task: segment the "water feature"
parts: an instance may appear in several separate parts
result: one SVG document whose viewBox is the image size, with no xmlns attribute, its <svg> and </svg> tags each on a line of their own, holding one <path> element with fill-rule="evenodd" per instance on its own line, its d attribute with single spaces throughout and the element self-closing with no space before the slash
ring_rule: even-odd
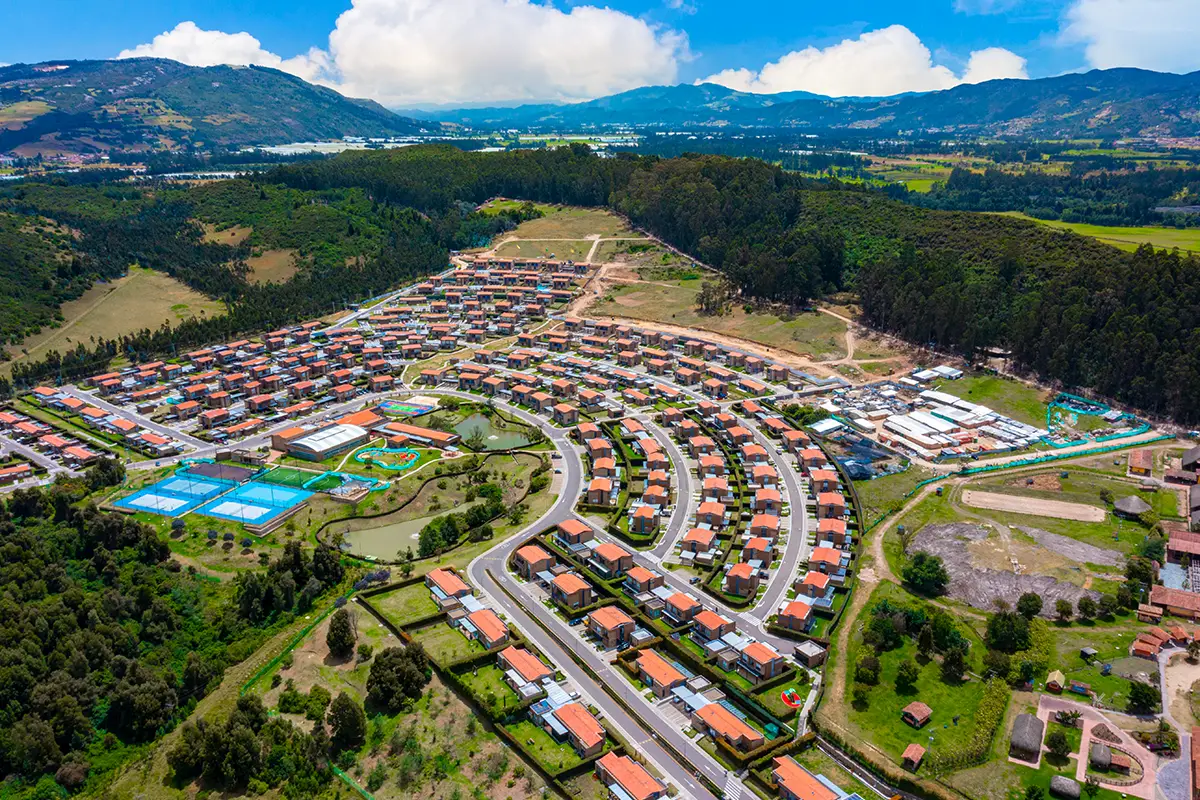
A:
<svg viewBox="0 0 1200 800">
<path fill-rule="evenodd" d="M 398 552 L 410 546 L 416 553 L 419 533 L 429 522 L 438 517 L 451 512 L 461 512 L 482 501 L 478 500 L 431 515 L 401 521 L 389 522 L 385 516 L 375 520 L 359 519 L 356 524 L 368 525 L 375 523 L 374 527 L 365 527 L 359 530 L 352 530 L 343 534 L 343 540 L 348 546 L 349 552 L 363 556 L 372 556 L 382 559 L 395 559 Z M 351 521 L 351 528 L 356 523 Z"/>
<path fill-rule="evenodd" d="M 522 429 L 514 424 L 498 420 L 500 424 L 509 426 L 504 428 L 499 428 L 493 425 L 492 419 L 481 413 L 471 415 L 453 428 L 462 438 L 464 443 L 478 432 L 483 435 L 484 449 L 489 450 L 503 450 L 527 446 L 531 442 L 521 433 Z"/>
</svg>

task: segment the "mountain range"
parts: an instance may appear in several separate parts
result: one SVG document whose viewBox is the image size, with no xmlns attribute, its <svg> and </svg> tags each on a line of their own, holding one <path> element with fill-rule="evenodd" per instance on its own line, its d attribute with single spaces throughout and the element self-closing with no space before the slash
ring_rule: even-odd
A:
<svg viewBox="0 0 1200 800">
<path fill-rule="evenodd" d="M 383 137 L 415 134 L 439 129 L 440 125 L 402 117 L 373 101 L 348 98 L 331 89 L 311 84 L 291 74 L 268 68 L 239 66 L 193 67 L 166 59 L 139 58 L 119 60 L 60 61 L 0 67 L 0 151 L 21 155 L 101 152 L 114 149 L 141 149 L 155 146 L 276 144 L 350 136 Z"/>
<path fill-rule="evenodd" d="M 768 95 L 746 93 L 711 84 L 646 87 L 582 103 L 563 105 L 526 105 L 513 108 L 478 108 L 407 113 L 427 119 L 486 128 L 531 127 L 574 130 L 607 126 L 708 126 L 877 130 L 882 132 L 918 131 L 1048 138 L 1059 137 L 1200 136 L 1200 71 L 1185 75 L 1121 68 L 1029 80 L 997 80 L 928 93 L 879 98 L 833 98 L 797 92 Z"/>
<path fill-rule="evenodd" d="M 644 87 L 585 102 L 565 105 L 529 104 L 506 108 L 468 108 L 394 112 L 373 101 L 349 98 L 281 71 L 260 67 L 193 67 L 165 59 L 142 58 L 122 60 L 61 61 L 0 67 L 0 152 L 21 155 L 101 152 L 204 146 L 233 146 L 338 139 L 345 136 L 381 137 L 441 133 L 448 125 L 486 131 L 512 128 L 572 131 L 618 127 L 649 128 L 709 127 L 863 131 L 884 134 L 912 132 L 1040 138 L 1200 137 L 1200 71 L 1184 75 L 1133 69 L 1098 70 L 1033 80 L 997 80 L 935 92 L 879 98 L 831 98 L 804 92 L 753 94 L 711 84 Z"/>
</svg>

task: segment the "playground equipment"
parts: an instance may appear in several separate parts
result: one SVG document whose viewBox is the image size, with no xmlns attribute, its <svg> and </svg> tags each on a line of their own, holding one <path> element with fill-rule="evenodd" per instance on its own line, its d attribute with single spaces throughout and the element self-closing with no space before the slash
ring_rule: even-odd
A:
<svg viewBox="0 0 1200 800">
<path fill-rule="evenodd" d="M 370 463 L 382 469 L 390 471 L 406 471 L 416 465 L 420 459 L 420 453 L 410 448 L 394 448 L 380 447 L 378 448 L 367 448 L 356 453 L 354 457 L 357 462 L 365 464 Z M 395 462 L 386 462 L 378 458 L 379 455 L 388 455 L 399 456 L 399 460 Z"/>
</svg>

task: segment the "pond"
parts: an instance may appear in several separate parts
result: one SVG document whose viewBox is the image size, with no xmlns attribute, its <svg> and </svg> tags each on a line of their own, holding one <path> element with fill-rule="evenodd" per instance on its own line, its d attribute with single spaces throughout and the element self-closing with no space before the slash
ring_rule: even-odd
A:
<svg viewBox="0 0 1200 800">
<path fill-rule="evenodd" d="M 501 428 L 493 426 L 492 420 L 487 416 L 481 413 L 471 415 L 453 428 L 462 438 L 464 443 L 478 431 L 483 437 L 485 450 L 503 450 L 527 446 L 530 442 L 522 433 L 521 428 L 516 425 L 497 418 L 498 423 L 507 427 Z"/>
</svg>

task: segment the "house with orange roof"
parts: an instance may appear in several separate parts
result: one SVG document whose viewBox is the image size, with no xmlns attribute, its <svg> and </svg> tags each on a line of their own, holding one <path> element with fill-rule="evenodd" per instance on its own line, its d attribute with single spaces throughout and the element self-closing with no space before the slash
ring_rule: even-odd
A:
<svg viewBox="0 0 1200 800">
<path fill-rule="evenodd" d="M 828 518 L 842 518 L 846 513 L 846 505 L 844 496 L 837 492 L 819 492 L 816 498 L 816 513 L 818 520 Z"/>
<path fill-rule="evenodd" d="M 801 465 L 807 470 L 826 467 L 828 462 L 823 451 L 818 448 L 809 447 L 801 450 L 798 455 L 798 459 Z"/>
<path fill-rule="evenodd" d="M 843 518 L 823 518 L 818 521 L 817 532 L 817 543 L 829 542 L 838 547 L 851 544 L 851 537 L 847 529 L 847 521 Z"/>
<path fill-rule="evenodd" d="M 733 504 L 735 497 L 727 479 L 723 477 L 707 477 L 702 480 L 701 497 L 704 500 L 708 500 L 725 504 Z"/>
<path fill-rule="evenodd" d="M 708 609 L 704 609 L 694 616 L 693 623 L 692 636 L 704 642 L 714 641 L 728 634 L 736 631 L 736 623 Z"/>
<path fill-rule="evenodd" d="M 812 605 L 799 600 L 791 600 L 779 612 L 776 619 L 776 624 L 789 630 L 801 632 L 807 632 L 815 621 Z"/>
<path fill-rule="evenodd" d="M 737 662 L 737 669 L 754 683 L 767 681 L 783 672 L 786 666 L 784 657 L 771 646 L 761 642 L 754 642 L 742 649 Z"/>
<path fill-rule="evenodd" d="M 616 461 L 612 458 L 596 458 L 592 464 L 592 476 L 599 478 L 617 478 L 618 476 Z"/>
<path fill-rule="evenodd" d="M 595 593 L 593 587 L 585 580 L 574 572 L 567 572 L 554 577 L 550 583 L 550 591 L 551 599 L 570 609 L 582 608 L 591 605 L 595 600 Z"/>
<path fill-rule="evenodd" d="M 565 738 L 582 758 L 588 758 L 599 753 L 603 748 L 606 737 L 605 730 L 587 708 L 578 702 L 569 702 L 549 712 L 546 717 L 553 716 L 558 725 L 554 725 L 548 718 L 546 721 L 549 732 L 557 738 Z M 565 732 L 565 736 L 559 736 L 559 727 Z"/>
<path fill-rule="evenodd" d="M 717 535 L 715 531 L 701 528 L 691 528 L 684 536 L 681 541 L 681 552 L 702 553 L 711 551 L 716 543 Z"/>
<path fill-rule="evenodd" d="M 781 800 L 841 800 L 847 793 L 834 791 L 831 782 L 822 780 L 799 764 L 789 755 L 774 758 L 771 778 L 777 787 Z"/>
<path fill-rule="evenodd" d="M 715 530 L 719 530 L 725 526 L 726 508 L 722 503 L 710 501 L 706 501 L 701 503 L 696 512 L 696 521 L 699 526 L 707 526 Z"/>
<path fill-rule="evenodd" d="M 797 595 L 812 598 L 825 598 L 831 589 L 831 580 L 829 574 L 814 570 L 810 570 L 804 575 L 792 583 Z"/>
<path fill-rule="evenodd" d="M 445 568 L 435 568 L 425 575 L 425 583 L 433 592 L 436 598 L 440 600 L 444 598 L 460 598 L 472 594 L 471 588 L 452 570 Z"/>
<path fill-rule="evenodd" d="M 845 574 L 842 567 L 843 559 L 848 559 L 848 555 L 843 551 L 832 548 L 822 547 L 814 547 L 810 554 L 809 561 L 809 569 L 821 572 L 831 576 L 837 576 Z"/>
<path fill-rule="evenodd" d="M 623 587 L 628 593 L 636 595 L 664 585 L 665 580 L 663 576 L 639 565 L 635 565 L 626 571 Z"/>
<path fill-rule="evenodd" d="M 723 741 L 736 751 L 748 752 L 758 748 L 764 743 L 764 736 L 735 715 L 724 706 L 718 703 L 708 703 L 695 711 L 691 717 L 694 728 L 712 739 Z"/>
<path fill-rule="evenodd" d="M 761 569 L 769 567 L 774 558 L 774 550 L 770 540 L 763 537 L 753 537 L 746 541 L 741 552 L 741 561 L 751 563 L 757 562 L 757 567 Z"/>
<path fill-rule="evenodd" d="M 497 664 L 504 673 L 506 682 L 520 694 L 524 686 L 539 683 L 543 680 L 554 675 L 554 670 L 543 663 L 539 658 L 522 647 L 510 646 L 497 655 Z"/>
<path fill-rule="evenodd" d="M 589 564 L 603 578 L 620 577 L 633 565 L 633 554 L 616 544 L 609 542 L 605 542 L 593 548 Z"/>
<path fill-rule="evenodd" d="M 30 464 L 22 462 L 11 466 L 0 469 L 0 484 L 8 484 L 32 476 L 33 473 Z"/>
<path fill-rule="evenodd" d="M 556 536 L 560 542 L 568 546 L 579 545 L 594 539 L 594 531 L 589 525 L 577 519 L 571 518 L 558 524 L 556 530 Z"/>
<path fill-rule="evenodd" d="M 761 537 L 773 542 L 778 538 L 780 530 L 780 516 L 769 514 L 755 514 L 752 518 L 747 532 L 752 537 Z"/>
<path fill-rule="evenodd" d="M 600 477 L 595 477 L 589 483 L 586 491 L 587 503 L 596 506 L 609 506 L 615 504 L 617 496 L 617 489 L 612 479 Z"/>
<path fill-rule="evenodd" d="M 658 528 L 660 520 L 656 506 L 647 504 L 639 506 L 631 512 L 629 525 L 631 533 L 647 535 L 652 533 Z"/>
<path fill-rule="evenodd" d="M 465 620 L 470 625 L 464 625 L 470 637 L 479 642 L 488 650 L 509 643 L 509 632 L 507 626 L 491 608 L 482 608 L 466 615 Z"/>
<path fill-rule="evenodd" d="M 727 471 L 725 460 L 721 456 L 709 455 L 698 458 L 698 473 L 703 478 L 724 476 Z"/>
<path fill-rule="evenodd" d="M 734 565 L 726 572 L 724 582 L 724 589 L 727 593 L 743 597 L 752 597 L 757 591 L 760 582 L 759 571 L 748 563 L 743 562 Z"/>
<path fill-rule="evenodd" d="M 664 606 L 664 615 L 676 628 L 692 621 L 702 607 L 700 603 L 692 597 L 681 592 L 676 592 L 667 599 Z"/>
<path fill-rule="evenodd" d="M 556 563 L 555 558 L 541 547 L 531 544 L 519 548 L 514 555 L 513 560 L 517 573 L 527 580 L 534 580 L 538 573 L 550 570 Z"/>
<path fill-rule="evenodd" d="M 755 493 L 753 500 L 753 509 L 755 513 L 779 515 L 782 510 L 782 499 L 781 494 L 777 489 L 771 488 L 760 488 Z"/>
<path fill-rule="evenodd" d="M 673 689 L 686 683 L 687 677 L 656 651 L 649 649 L 640 652 L 636 662 L 640 680 L 650 688 L 657 698 L 662 699 L 669 695 Z"/>
<path fill-rule="evenodd" d="M 658 800 L 667 796 L 667 787 L 650 773 L 640 764 L 628 756 L 619 756 L 610 751 L 595 762 L 595 772 L 599 781 L 608 788 L 610 794 L 623 800 Z"/>
<path fill-rule="evenodd" d="M 575 425 L 578 420 L 578 409 L 571 405 L 566 403 L 559 403 L 553 407 L 553 420 L 560 425 L 565 426 Z"/>
<path fill-rule="evenodd" d="M 586 618 L 588 631 L 599 638 L 605 649 L 611 649 L 628 642 L 636 627 L 635 621 L 623 611 L 615 606 L 610 605 L 599 608 L 589 613 Z"/>
</svg>

